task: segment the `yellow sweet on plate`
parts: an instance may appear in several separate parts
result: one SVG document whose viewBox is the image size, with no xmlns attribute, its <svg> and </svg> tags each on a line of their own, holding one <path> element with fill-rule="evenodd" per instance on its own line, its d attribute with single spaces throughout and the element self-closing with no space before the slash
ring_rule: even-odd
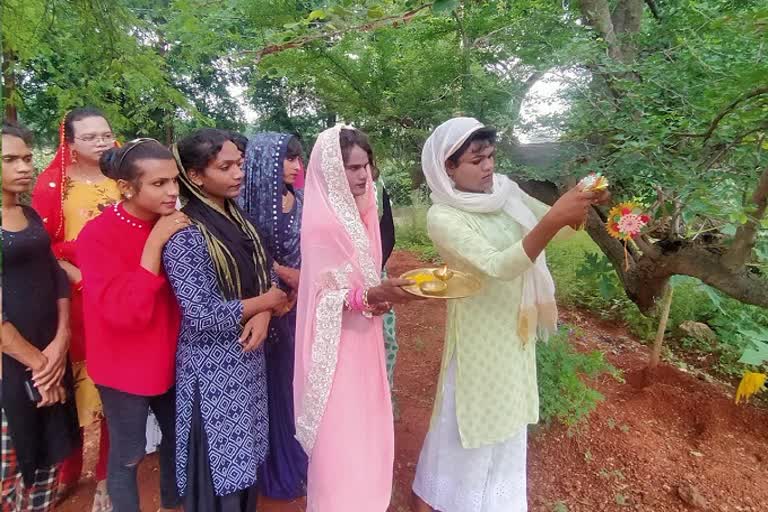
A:
<svg viewBox="0 0 768 512">
<path fill-rule="evenodd" d="M 427 272 L 420 272 L 414 275 L 410 275 L 406 278 L 413 281 L 418 285 L 421 285 L 422 283 L 434 281 L 437 279 L 433 273 Z"/>
</svg>

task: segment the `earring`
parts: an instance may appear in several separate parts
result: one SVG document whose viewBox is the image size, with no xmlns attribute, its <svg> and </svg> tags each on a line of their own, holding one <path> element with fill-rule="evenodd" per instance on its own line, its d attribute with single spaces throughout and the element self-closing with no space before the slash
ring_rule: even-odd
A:
<svg viewBox="0 0 768 512">
<path fill-rule="evenodd" d="M 129 200 L 134 196 L 130 193 L 126 193 L 125 196 L 127 200 Z"/>
<path fill-rule="evenodd" d="M 74 150 L 72 150 L 71 155 L 71 160 L 73 164 L 76 164 L 78 161 L 78 155 L 76 151 Z"/>
</svg>

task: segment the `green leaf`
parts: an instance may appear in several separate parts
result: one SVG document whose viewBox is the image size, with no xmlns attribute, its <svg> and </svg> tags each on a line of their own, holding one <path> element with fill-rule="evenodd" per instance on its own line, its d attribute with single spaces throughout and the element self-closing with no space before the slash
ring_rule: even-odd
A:
<svg viewBox="0 0 768 512">
<path fill-rule="evenodd" d="M 368 19 L 378 19 L 384 17 L 385 13 L 381 5 L 375 5 L 368 9 L 367 14 Z"/>
<path fill-rule="evenodd" d="M 718 292 L 713 288 L 707 285 L 702 283 L 700 289 L 705 293 L 712 303 L 715 308 L 722 312 L 723 312 L 722 302 L 722 298 Z"/>
<path fill-rule="evenodd" d="M 768 343 L 756 342 L 758 343 L 753 343 L 756 347 L 746 349 L 739 361 L 740 363 L 757 366 L 760 366 L 768 360 Z"/>
<path fill-rule="evenodd" d="M 308 19 L 310 21 L 322 20 L 326 18 L 326 14 L 324 10 L 318 9 L 319 10 L 314 10 L 309 14 Z"/>
<path fill-rule="evenodd" d="M 459 0 L 436 0 L 433 4 L 432 9 L 434 13 L 441 14 L 448 14 L 455 10 L 459 5 Z"/>
<path fill-rule="evenodd" d="M 342 18 L 346 18 L 351 17 L 355 14 L 352 11 L 340 5 L 336 5 L 331 8 L 331 13 L 336 16 Z"/>
<path fill-rule="evenodd" d="M 614 293 L 614 287 L 612 281 L 605 276 L 602 276 L 598 283 L 599 287 L 599 291 L 602 297 L 607 300 L 613 297 Z"/>
<path fill-rule="evenodd" d="M 751 342 L 757 344 L 763 343 L 768 344 L 768 329 L 758 331 L 751 329 L 740 329 L 739 332 Z"/>
</svg>

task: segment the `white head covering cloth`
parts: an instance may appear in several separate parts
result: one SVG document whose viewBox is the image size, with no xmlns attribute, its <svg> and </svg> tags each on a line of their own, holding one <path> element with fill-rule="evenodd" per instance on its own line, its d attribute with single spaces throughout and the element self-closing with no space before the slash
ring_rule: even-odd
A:
<svg viewBox="0 0 768 512">
<path fill-rule="evenodd" d="M 487 193 L 470 193 L 457 190 L 445 167 L 446 160 L 475 132 L 484 127 L 477 119 L 465 117 L 460 117 L 449 120 L 437 127 L 425 143 L 422 153 L 422 168 L 431 191 L 431 199 L 434 204 L 443 204 L 461 210 L 474 213 L 490 213 L 503 211 L 521 226 L 524 236 L 528 234 L 539 221 L 523 200 L 523 193 L 519 186 L 507 177 L 498 173 L 494 174 L 492 190 Z M 518 325 L 518 333 L 525 342 L 532 341 L 537 335 L 544 340 L 557 329 L 557 308 L 555 302 L 555 287 L 543 251 L 531 268 L 523 274 L 523 288 Z"/>
</svg>

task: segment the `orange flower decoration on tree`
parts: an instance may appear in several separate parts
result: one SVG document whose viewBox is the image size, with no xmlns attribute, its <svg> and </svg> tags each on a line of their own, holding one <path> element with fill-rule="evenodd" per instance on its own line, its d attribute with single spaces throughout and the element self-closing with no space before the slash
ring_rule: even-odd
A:
<svg viewBox="0 0 768 512">
<path fill-rule="evenodd" d="M 611 236 L 623 242 L 625 251 L 625 269 L 629 270 L 629 261 L 627 249 L 627 244 L 639 236 L 650 221 L 650 217 L 644 213 L 639 203 L 630 201 L 618 204 L 609 211 L 606 229 Z"/>
</svg>

